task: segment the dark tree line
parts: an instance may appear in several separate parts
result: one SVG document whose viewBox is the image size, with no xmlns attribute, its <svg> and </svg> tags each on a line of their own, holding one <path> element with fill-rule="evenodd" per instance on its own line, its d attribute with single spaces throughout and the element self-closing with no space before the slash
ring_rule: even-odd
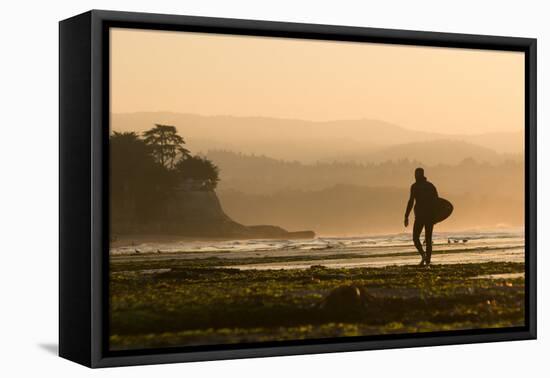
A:
<svg viewBox="0 0 550 378">
<path fill-rule="evenodd" d="M 110 172 L 111 210 L 114 218 L 132 217 L 140 221 L 149 219 L 157 214 L 164 201 L 170 198 L 175 188 L 185 183 L 192 182 L 195 189 L 202 190 L 214 190 L 219 182 L 219 168 L 206 158 L 191 154 L 189 150 L 185 148 L 185 141 L 177 132 L 175 126 L 158 125 L 140 135 L 134 132 L 114 132 L 110 137 Z"/>
</svg>

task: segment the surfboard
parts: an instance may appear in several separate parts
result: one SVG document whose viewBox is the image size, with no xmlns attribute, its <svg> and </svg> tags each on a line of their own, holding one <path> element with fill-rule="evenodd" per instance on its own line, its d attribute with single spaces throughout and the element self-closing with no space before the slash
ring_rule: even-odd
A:
<svg viewBox="0 0 550 378">
<path fill-rule="evenodd" d="M 438 198 L 436 203 L 434 217 L 434 224 L 437 223 L 441 222 L 449 217 L 453 211 L 453 205 L 447 200 L 442 198 Z"/>
</svg>

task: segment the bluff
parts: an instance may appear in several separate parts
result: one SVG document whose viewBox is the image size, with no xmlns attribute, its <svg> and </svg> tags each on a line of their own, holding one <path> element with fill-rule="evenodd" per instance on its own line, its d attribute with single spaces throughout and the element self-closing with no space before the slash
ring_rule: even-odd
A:
<svg viewBox="0 0 550 378">
<path fill-rule="evenodd" d="M 312 231 L 303 231 L 291 232 L 275 225 L 243 225 L 230 218 L 224 211 L 214 190 L 207 190 L 197 187 L 192 184 L 187 183 L 179 186 L 173 192 L 164 202 L 156 215 L 145 221 L 137 223 L 130 217 L 112 219 L 111 226 L 113 235 L 165 235 L 186 237 L 209 238 L 245 239 L 282 238 L 287 239 L 304 238 L 313 238 L 316 234 Z"/>
</svg>

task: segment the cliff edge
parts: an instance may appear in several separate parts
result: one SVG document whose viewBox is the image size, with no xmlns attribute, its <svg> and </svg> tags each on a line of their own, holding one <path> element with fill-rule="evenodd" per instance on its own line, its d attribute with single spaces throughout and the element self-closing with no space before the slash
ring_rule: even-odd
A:
<svg viewBox="0 0 550 378">
<path fill-rule="evenodd" d="M 210 238 L 247 239 L 268 239 L 279 238 L 283 239 L 312 238 L 316 235 L 313 231 L 304 231 L 290 232 L 280 227 L 271 225 L 243 225 L 233 220 L 225 213 L 215 192 L 211 190 L 192 190 L 179 188 L 165 202 L 155 220 L 151 220 L 137 224 L 122 220 L 112 220 L 111 228 L 114 235 L 149 234 L 168 235 L 186 237 Z"/>
</svg>

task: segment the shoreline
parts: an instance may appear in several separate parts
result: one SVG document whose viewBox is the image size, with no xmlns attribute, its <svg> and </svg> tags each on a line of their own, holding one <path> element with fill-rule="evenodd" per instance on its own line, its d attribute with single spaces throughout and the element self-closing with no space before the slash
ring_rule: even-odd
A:
<svg viewBox="0 0 550 378">
<path fill-rule="evenodd" d="M 176 243 L 187 242 L 193 243 L 194 242 L 200 243 L 201 242 L 218 242 L 242 240 L 264 240 L 267 238 L 252 238 L 244 239 L 241 237 L 230 237 L 186 236 L 172 235 L 152 234 L 150 235 L 127 235 L 117 236 L 116 239 L 110 241 L 110 247 L 115 248 L 137 246 L 144 244 Z"/>
<path fill-rule="evenodd" d="M 288 231 L 290 237 L 284 238 L 251 237 L 245 238 L 241 236 L 229 237 L 195 236 L 184 236 L 173 234 L 127 234 L 117 235 L 115 239 L 110 240 L 110 248 L 115 248 L 137 246 L 144 244 L 156 244 L 194 242 L 209 242 L 270 240 L 311 240 L 334 239 L 347 239 L 369 238 L 376 239 L 386 237 L 401 237 L 408 236 L 412 246 L 412 229 L 399 232 L 378 232 L 361 234 L 345 235 L 332 234 L 328 235 L 316 235 L 312 238 L 308 237 L 293 237 L 291 236 L 305 231 Z M 434 231 L 434 239 L 439 236 L 452 236 L 484 234 L 519 234 L 523 235 L 523 228 L 511 227 L 509 228 L 471 229 L 448 230 L 438 231 Z"/>
<path fill-rule="evenodd" d="M 131 236 L 129 235 L 117 236 L 116 239 L 110 241 L 110 248 L 115 248 L 137 246 L 144 244 L 163 243 L 198 242 L 196 243 L 205 242 L 217 242 L 247 240 L 279 240 L 283 239 L 290 240 L 313 240 L 320 237 L 316 236 L 312 238 L 306 237 L 293 237 L 293 235 L 308 231 L 293 231 L 288 233 L 287 238 L 272 238 L 258 237 L 256 238 L 252 237 L 248 238 L 238 237 L 206 237 L 208 236 L 201 237 L 170 235 L 139 235 Z"/>
<path fill-rule="evenodd" d="M 384 242 L 374 242 L 370 239 L 352 240 L 321 240 L 286 241 L 274 240 L 219 242 L 185 242 L 178 244 L 163 244 L 143 245 L 139 247 L 122 247 L 110 251 L 110 258 L 113 263 L 124 262 L 147 262 L 153 265 L 171 261 L 175 264 L 192 264 L 194 260 L 204 266 L 248 270 L 307 269 L 314 265 L 321 265 L 331 268 L 374 267 L 401 265 L 417 265 L 421 258 L 412 243 L 395 240 L 388 244 Z M 495 262 L 525 262 L 525 242 L 523 238 L 512 237 L 472 240 L 467 243 L 449 243 L 439 240 L 434 246 L 432 257 L 433 264 L 449 264 Z"/>
</svg>

